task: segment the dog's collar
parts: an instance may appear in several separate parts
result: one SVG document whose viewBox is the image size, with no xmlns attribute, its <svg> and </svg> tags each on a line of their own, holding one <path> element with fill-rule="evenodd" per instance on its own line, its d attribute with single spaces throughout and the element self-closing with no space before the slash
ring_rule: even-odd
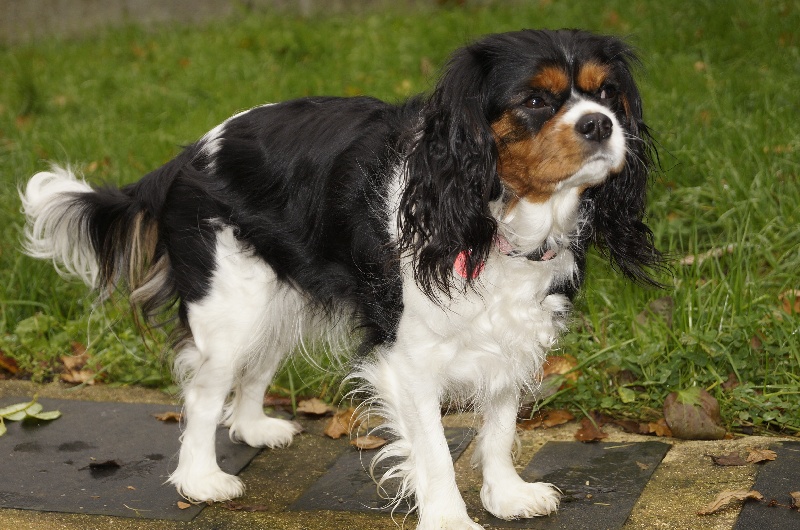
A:
<svg viewBox="0 0 800 530">
<path fill-rule="evenodd" d="M 506 237 L 499 233 L 494 236 L 494 244 L 500 253 L 512 257 L 522 256 L 531 261 L 548 261 L 556 257 L 557 252 L 545 245 L 534 251 L 528 254 L 524 254 L 513 248 L 513 247 Z M 468 277 L 466 268 L 469 251 L 464 250 L 458 254 L 454 263 L 454 269 L 458 275 L 465 279 Z M 475 268 L 472 273 L 472 279 L 477 278 L 482 272 L 485 264 L 481 262 Z"/>
</svg>

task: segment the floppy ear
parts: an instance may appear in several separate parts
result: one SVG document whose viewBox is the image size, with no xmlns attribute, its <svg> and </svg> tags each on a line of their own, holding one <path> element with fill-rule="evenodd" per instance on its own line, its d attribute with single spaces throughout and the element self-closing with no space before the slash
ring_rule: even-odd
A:
<svg viewBox="0 0 800 530">
<path fill-rule="evenodd" d="M 454 55 L 431 96 L 423 103 L 422 121 L 411 144 L 406 163 L 406 182 L 399 209 L 400 249 L 411 252 L 414 259 L 414 272 L 417 283 L 430 298 L 436 299 L 439 290 L 449 295 L 454 262 L 461 252 L 466 252 L 466 282 L 470 285 L 488 255 L 497 226 L 487 204 L 501 192 L 496 170 L 497 152 L 487 115 L 488 103 L 487 62 L 480 57 L 480 50 L 473 46 L 461 50 Z"/>
<path fill-rule="evenodd" d="M 625 48 L 617 55 L 620 85 L 620 112 L 624 113 L 623 124 L 626 130 L 627 152 L 625 167 L 619 174 L 613 175 L 601 186 L 587 190 L 584 196 L 588 205 L 593 228 L 593 242 L 625 276 L 638 282 L 655 286 L 662 286 L 653 276 L 654 272 L 666 270 L 662 254 L 654 247 L 653 234 L 644 221 L 650 173 L 659 158 L 648 128 L 643 120 L 642 101 L 630 71 L 631 63 L 637 60 L 630 50 Z"/>
</svg>

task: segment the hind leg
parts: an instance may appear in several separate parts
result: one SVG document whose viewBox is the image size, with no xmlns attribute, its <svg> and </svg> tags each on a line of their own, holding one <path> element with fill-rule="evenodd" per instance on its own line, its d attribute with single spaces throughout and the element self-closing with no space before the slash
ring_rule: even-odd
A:
<svg viewBox="0 0 800 530">
<path fill-rule="evenodd" d="M 280 283 L 266 263 L 251 253 L 236 240 L 231 229 L 225 228 L 216 232 L 215 267 L 208 291 L 201 300 L 187 304 L 187 318 L 194 342 L 181 352 L 176 362 L 176 372 L 183 386 L 186 422 L 177 469 L 170 478 L 182 494 L 193 500 L 225 500 L 241 495 L 244 489 L 240 479 L 223 472 L 217 464 L 215 450 L 215 434 L 217 426 L 223 418 L 223 410 L 230 393 L 234 390 L 234 399 L 227 415 L 233 436 L 255 446 L 285 445 L 297 430 L 296 426 L 283 420 L 266 418 L 261 407 L 264 392 L 281 361 L 281 356 L 290 350 L 298 314 L 284 300 L 298 301 L 299 296 Z"/>
<path fill-rule="evenodd" d="M 234 372 L 228 358 L 220 355 L 216 356 L 201 351 L 195 344 L 190 344 L 179 353 L 178 363 L 187 368 L 191 367 L 193 373 L 183 382 L 185 427 L 181 439 L 178 468 L 170 475 L 169 482 L 176 486 L 181 495 L 193 501 L 220 501 L 234 498 L 243 495 L 244 487 L 240 479 L 221 470 L 216 460 L 215 443 L 216 428 L 221 418 L 224 404 L 232 387 Z"/>
<path fill-rule="evenodd" d="M 232 440 L 239 441 L 253 447 L 267 447 L 272 448 L 285 446 L 290 444 L 294 435 L 300 432 L 302 428 L 299 423 L 267 416 L 263 410 L 263 403 L 264 395 L 275 373 L 275 367 L 268 367 L 263 370 L 254 370 L 244 375 L 236 386 L 226 423 L 230 428 L 230 436 Z"/>
</svg>

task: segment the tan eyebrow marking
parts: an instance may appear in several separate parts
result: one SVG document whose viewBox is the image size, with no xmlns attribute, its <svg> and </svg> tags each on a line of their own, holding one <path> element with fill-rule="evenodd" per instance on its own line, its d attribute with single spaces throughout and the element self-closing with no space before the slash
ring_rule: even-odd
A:
<svg viewBox="0 0 800 530">
<path fill-rule="evenodd" d="M 566 71 L 559 67 L 555 66 L 544 66 L 539 71 L 530 81 L 531 88 L 545 90 L 553 94 L 558 94 L 565 91 L 569 88 L 569 77 Z"/>
<path fill-rule="evenodd" d="M 576 78 L 577 87 L 582 91 L 588 93 L 593 93 L 600 89 L 610 75 L 610 71 L 608 66 L 595 62 L 589 62 L 582 66 Z"/>
</svg>

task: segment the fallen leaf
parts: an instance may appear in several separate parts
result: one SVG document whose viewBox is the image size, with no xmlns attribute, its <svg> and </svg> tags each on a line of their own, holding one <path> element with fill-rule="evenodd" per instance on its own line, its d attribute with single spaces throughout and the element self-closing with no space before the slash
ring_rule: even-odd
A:
<svg viewBox="0 0 800 530">
<path fill-rule="evenodd" d="M 351 407 L 343 410 L 337 411 L 328 423 L 324 431 L 325 435 L 333 439 L 337 439 L 345 435 L 349 435 L 361 424 L 355 409 Z"/>
<path fill-rule="evenodd" d="M 715 465 L 722 466 L 743 466 L 748 463 L 736 452 L 732 452 L 726 455 L 717 456 L 713 455 L 708 455 L 712 460 Z"/>
<path fill-rule="evenodd" d="M 541 428 L 549 428 L 564 424 L 575 419 L 575 417 L 569 411 L 560 409 L 558 410 L 547 411 L 537 413 L 533 418 L 520 421 L 518 425 L 521 429 L 526 430 Z"/>
<path fill-rule="evenodd" d="M 793 499 L 791 504 L 792 508 L 796 509 L 800 509 L 800 491 L 796 491 L 794 492 L 790 492 L 789 496 Z"/>
<path fill-rule="evenodd" d="M 191 504 L 186 502 L 180 501 L 177 502 L 177 507 L 182 510 L 184 510 L 189 508 L 193 505 Z"/>
<path fill-rule="evenodd" d="M 385 439 L 377 436 L 369 435 L 360 436 L 351 441 L 351 445 L 352 445 L 360 450 L 369 450 L 376 449 L 385 445 L 388 441 Z"/>
<path fill-rule="evenodd" d="M 645 425 L 647 432 L 642 434 L 654 434 L 659 437 L 673 437 L 672 431 L 667 424 L 666 419 L 662 417 L 655 422 L 649 422 Z"/>
<path fill-rule="evenodd" d="M 640 434 L 649 434 L 642 432 L 642 427 L 640 423 L 633 420 L 620 419 L 622 420 L 614 420 L 613 423 L 619 427 L 624 431 L 629 433 Z"/>
<path fill-rule="evenodd" d="M 714 501 L 705 506 L 702 510 L 697 512 L 700 515 L 709 515 L 718 511 L 735 501 L 743 501 L 747 499 L 753 499 L 761 501 L 765 498 L 757 491 L 743 489 L 741 490 L 731 491 L 727 490 L 718 494 Z"/>
<path fill-rule="evenodd" d="M 664 403 L 664 415 L 667 424 L 675 437 L 683 439 L 704 440 L 716 440 L 724 438 L 726 431 L 721 425 L 720 409 L 717 400 L 701 387 L 690 387 L 692 388 L 669 394 Z"/>
<path fill-rule="evenodd" d="M 576 432 L 574 437 L 578 440 L 585 443 L 594 442 L 607 438 L 609 435 L 602 430 L 600 422 L 595 421 L 591 418 L 585 416 L 581 421 L 581 426 Z"/>
<path fill-rule="evenodd" d="M 9 373 L 13 375 L 17 374 L 19 370 L 17 363 L 13 358 L 7 356 L 0 350 L 0 370 L 4 370 Z"/>
<path fill-rule="evenodd" d="M 61 356 L 61 360 L 67 371 L 80 370 L 85 366 L 89 359 L 89 357 L 84 348 L 82 352 L 76 347 L 83 347 L 79 344 L 74 342 L 72 344 L 73 353 L 77 351 L 77 354 L 70 356 Z"/>
<path fill-rule="evenodd" d="M 571 383 L 577 381 L 580 375 L 579 371 L 575 370 L 578 364 L 577 359 L 571 355 L 566 355 L 562 356 L 548 356 L 543 366 L 541 376 L 541 382 L 538 391 L 538 395 L 539 399 L 545 399 L 551 396 Z"/>
<path fill-rule="evenodd" d="M 153 414 L 154 417 L 160 421 L 167 422 L 180 422 L 182 417 L 181 412 L 173 411 L 166 411 L 168 412 Z"/>
<path fill-rule="evenodd" d="M 788 290 L 780 294 L 779 297 L 783 311 L 788 314 L 800 314 L 800 290 L 796 289 Z"/>
<path fill-rule="evenodd" d="M 66 383 L 77 384 L 84 384 L 93 385 L 95 382 L 95 373 L 89 370 L 72 370 L 61 374 L 60 379 Z"/>
<path fill-rule="evenodd" d="M 751 449 L 747 457 L 747 463 L 758 463 L 768 461 L 774 461 L 777 457 L 777 453 L 771 450 L 767 449 Z"/>
<path fill-rule="evenodd" d="M 297 412 L 299 412 L 310 415 L 322 416 L 334 411 L 335 409 L 318 398 L 310 398 L 312 399 L 300 401 L 297 407 Z"/>
<path fill-rule="evenodd" d="M 568 354 L 561 356 L 549 356 L 547 357 L 542 369 L 542 374 L 543 378 L 554 374 L 563 375 L 574 381 L 578 378 L 579 374 L 573 370 L 578 366 L 577 359 L 573 356 Z"/>
<path fill-rule="evenodd" d="M 269 393 L 264 396 L 263 406 L 268 407 L 273 407 L 287 409 L 291 409 L 292 405 L 292 401 L 291 397 L 286 396 L 282 396 L 275 394 Z"/>
</svg>

